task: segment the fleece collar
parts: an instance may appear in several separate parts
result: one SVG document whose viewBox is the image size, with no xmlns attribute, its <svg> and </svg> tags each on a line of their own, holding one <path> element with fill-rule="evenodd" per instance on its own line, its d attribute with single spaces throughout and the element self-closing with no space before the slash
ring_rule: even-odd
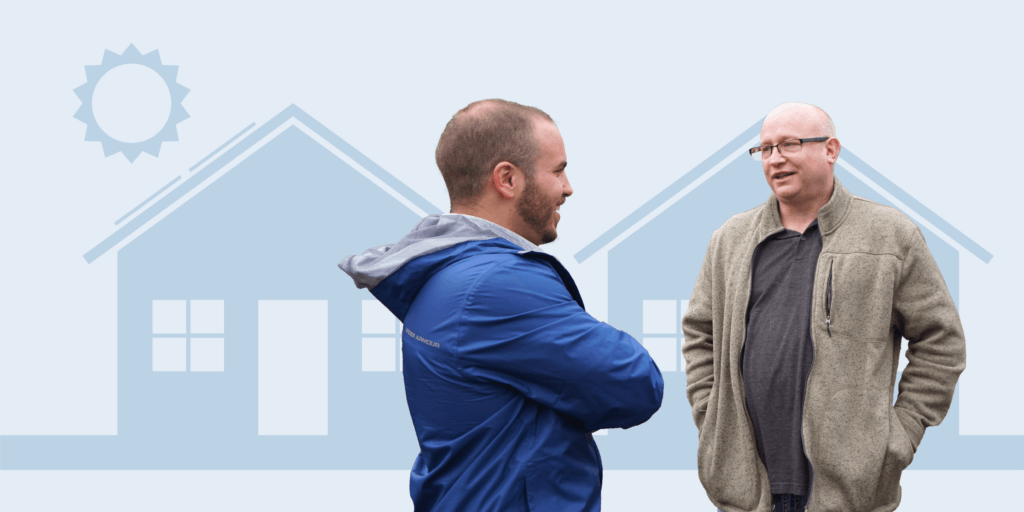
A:
<svg viewBox="0 0 1024 512">
<path fill-rule="evenodd" d="M 817 218 L 819 228 L 824 236 L 829 234 L 840 226 L 848 212 L 853 196 L 840 182 L 838 178 L 834 176 L 834 189 L 829 201 L 818 211 Z M 763 240 L 769 236 L 784 229 L 780 217 L 778 200 L 773 192 L 764 205 L 758 228 L 758 240 Z"/>
</svg>

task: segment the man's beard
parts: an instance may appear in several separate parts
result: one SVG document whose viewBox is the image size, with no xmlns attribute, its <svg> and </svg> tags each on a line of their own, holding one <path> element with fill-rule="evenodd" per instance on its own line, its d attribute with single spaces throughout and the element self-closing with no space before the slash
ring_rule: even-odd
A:
<svg viewBox="0 0 1024 512">
<path fill-rule="evenodd" d="M 523 194 L 516 205 L 517 212 L 523 220 L 541 236 L 541 244 L 553 242 L 557 237 L 557 231 L 548 227 L 554 214 L 553 205 L 546 204 L 543 197 L 539 192 L 531 179 L 527 178 Z"/>
</svg>

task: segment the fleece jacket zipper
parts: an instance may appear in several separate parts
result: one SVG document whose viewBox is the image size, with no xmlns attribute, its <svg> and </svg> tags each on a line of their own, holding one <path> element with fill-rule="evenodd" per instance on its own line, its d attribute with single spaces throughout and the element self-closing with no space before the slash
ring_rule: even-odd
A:
<svg viewBox="0 0 1024 512">
<path fill-rule="evenodd" d="M 830 260 L 830 266 L 828 280 L 826 289 L 825 300 L 826 321 L 825 322 L 830 339 L 831 337 L 830 326 L 831 322 L 830 317 L 832 306 L 832 301 L 833 293 L 832 289 L 833 267 L 833 262 Z"/>
<path fill-rule="evenodd" d="M 826 327 L 831 339 L 830 326 L 830 316 L 832 305 L 832 288 L 833 268 L 834 260 L 830 260 L 829 274 L 825 294 Z M 814 485 L 814 476 L 815 472 L 814 467 L 807 452 L 805 440 L 803 433 L 803 428 L 801 428 L 801 438 L 804 454 L 810 467 L 810 483 L 807 496 L 805 503 L 809 505 Z M 803 414 L 806 410 L 806 399 L 808 386 L 810 377 L 816 357 L 816 349 L 814 340 L 813 328 L 811 332 L 812 346 L 812 358 L 811 367 L 808 371 L 808 375 L 805 381 L 804 397 L 803 402 Z"/>
</svg>

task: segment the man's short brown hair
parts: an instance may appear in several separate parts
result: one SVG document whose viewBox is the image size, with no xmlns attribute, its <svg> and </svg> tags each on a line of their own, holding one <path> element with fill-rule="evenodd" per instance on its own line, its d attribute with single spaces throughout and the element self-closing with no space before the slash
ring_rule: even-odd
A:
<svg viewBox="0 0 1024 512">
<path fill-rule="evenodd" d="M 500 99 L 490 99 L 474 102 L 457 112 L 447 124 L 439 140 L 435 153 L 435 159 L 445 181 L 452 205 L 471 203 L 482 191 L 493 168 L 502 161 L 507 161 L 524 170 L 528 177 L 532 177 L 534 164 L 539 152 L 538 144 L 534 137 L 533 123 L 538 119 L 553 122 L 550 116 L 540 109 Z"/>
</svg>

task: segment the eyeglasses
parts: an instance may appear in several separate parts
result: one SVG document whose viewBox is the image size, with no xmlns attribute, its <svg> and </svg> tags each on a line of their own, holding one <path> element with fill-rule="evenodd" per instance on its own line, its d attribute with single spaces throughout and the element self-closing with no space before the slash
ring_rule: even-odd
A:
<svg viewBox="0 0 1024 512">
<path fill-rule="evenodd" d="M 791 139 L 783 141 L 776 145 L 769 145 L 756 147 L 749 149 L 749 153 L 754 160 L 760 161 L 764 158 L 770 158 L 773 148 L 778 148 L 781 155 L 790 155 L 798 153 L 801 149 L 803 143 L 823 142 L 829 140 L 831 137 L 816 137 L 812 138 Z"/>
</svg>

